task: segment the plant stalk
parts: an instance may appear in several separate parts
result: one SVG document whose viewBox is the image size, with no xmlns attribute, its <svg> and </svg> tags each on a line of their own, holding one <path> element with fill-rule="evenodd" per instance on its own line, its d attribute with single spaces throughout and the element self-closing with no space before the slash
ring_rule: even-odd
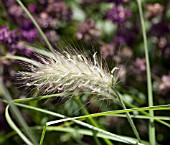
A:
<svg viewBox="0 0 170 145">
<path fill-rule="evenodd" d="M 53 52 L 55 54 L 54 50 L 52 46 L 48 40 L 46 36 L 38 24 L 30 13 L 24 5 L 20 0 L 16 0 L 17 2 L 25 12 L 27 15 L 31 20 L 37 29 L 44 40 L 46 44 L 52 53 Z"/>
<path fill-rule="evenodd" d="M 139 142 L 140 144 L 141 142 L 141 140 L 139 134 L 133 121 L 129 113 L 127 111 L 126 114 L 128 121 L 130 124 L 135 135 Z M 116 91 L 117 90 L 112 89 L 114 90 L 119 101 L 123 109 L 127 109 L 123 101 L 119 95 Z"/>
<path fill-rule="evenodd" d="M 81 101 L 78 96 L 75 96 L 74 98 L 77 104 L 81 107 L 82 107 L 82 109 L 85 115 L 89 115 L 89 113 L 87 109 L 86 109 Z M 96 127 L 100 128 L 100 127 L 97 123 L 92 117 L 88 117 L 90 123 Z M 113 145 L 113 143 L 108 139 L 103 138 L 105 139 L 103 139 L 107 145 Z"/>
<path fill-rule="evenodd" d="M 30 129 L 22 116 L 20 112 L 16 106 L 13 102 L 10 94 L 7 89 L 3 83 L 1 79 L 0 80 L 0 92 L 4 97 L 8 103 L 11 107 L 11 111 L 12 113 L 16 118 L 16 120 L 20 126 L 21 127 L 23 128 L 26 134 L 31 140 L 34 145 L 38 145 L 36 138 L 35 138 L 33 133 L 31 129 L 30 131 Z"/>
<path fill-rule="evenodd" d="M 144 19 L 142 7 L 141 0 L 137 0 L 137 2 L 139 10 L 140 17 L 142 28 L 142 32 L 144 44 L 145 54 L 146 61 L 147 73 L 146 71 L 147 75 L 147 82 L 148 98 L 148 103 L 149 107 L 153 106 L 153 95 L 152 88 L 151 73 L 150 65 L 149 56 L 147 41 L 146 31 Z M 154 119 L 151 118 L 149 121 L 149 140 L 151 145 L 155 145 L 156 143 L 155 134 L 155 130 Z M 154 112 L 153 110 L 149 110 L 149 115 L 150 113 L 151 117 L 154 117 Z"/>
</svg>

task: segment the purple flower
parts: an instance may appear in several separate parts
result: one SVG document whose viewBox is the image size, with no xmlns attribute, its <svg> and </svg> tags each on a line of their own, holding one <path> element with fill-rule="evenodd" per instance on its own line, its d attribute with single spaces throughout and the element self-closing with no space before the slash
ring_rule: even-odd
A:
<svg viewBox="0 0 170 145">
<path fill-rule="evenodd" d="M 9 7 L 16 4 L 17 3 L 13 0 L 3 0 L 4 4 L 8 7 Z"/>
<path fill-rule="evenodd" d="M 60 1 L 56 2 L 53 2 L 49 4 L 46 10 L 49 14 L 60 20 L 64 21 L 68 21 L 71 20 L 72 12 L 71 8 L 67 6 L 64 2 Z"/>
<path fill-rule="evenodd" d="M 37 5 L 33 3 L 30 3 L 27 8 L 28 8 L 29 12 L 31 13 L 35 13 L 37 9 Z"/>
<path fill-rule="evenodd" d="M 8 39 L 10 34 L 9 35 L 9 31 L 7 27 L 6 26 L 2 26 L 1 28 L 0 26 L 0 42 L 5 41 Z"/>
<path fill-rule="evenodd" d="M 49 31 L 45 33 L 48 39 L 55 44 L 59 39 L 59 36 L 56 31 L 52 30 L 50 31 Z"/>
<path fill-rule="evenodd" d="M 21 29 L 18 28 L 11 31 L 11 36 L 13 40 L 13 41 L 17 42 L 21 40 L 22 40 L 22 36 Z"/>
<path fill-rule="evenodd" d="M 159 86 L 158 92 L 160 96 L 165 97 L 170 97 L 169 95 L 170 93 L 170 75 L 163 75 L 161 79 L 161 82 Z"/>
<path fill-rule="evenodd" d="M 26 47 L 24 42 L 19 42 L 21 43 L 12 44 L 10 48 L 10 52 L 17 53 L 19 53 L 26 56 L 31 57 L 35 57 L 35 53 L 33 51 Z"/>
<path fill-rule="evenodd" d="M 4 26 L 0 28 L 0 41 L 1 43 L 5 43 L 10 44 L 16 42 L 20 39 L 20 31 L 19 33 L 18 29 L 11 31 L 5 26 Z"/>
<path fill-rule="evenodd" d="M 9 7 L 8 6 L 8 11 L 11 16 L 15 18 L 13 19 L 21 17 L 22 15 L 23 17 L 24 12 L 22 8 L 19 6 L 15 4 L 13 5 Z"/>
<path fill-rule="evenodd" d="M 134 63 L 133 72 L 136 74 L 141 74 L 141 73 L 146 71 L 146 60 L 145 59 L 137 58 Z"/>
<path fill-rule="evenodd" d="M 112 8 L 108 11 L 108 19 L 109 19 L 114 23 L 119 24 L 119 25 L 124 23 L 131 15 L 131 14 L 130 10 L 127 10 L 125 9 L 121 6 L 116 6 Z"/>
<path fill-rule="evenodd" d="M 170 45 L 169 39 L 169 35 L 170 27 L 169 23 L 163 22 L 159 22 L 159 23 L 152 25 L 148 33 L 148 34 L 156 39 L 153 40 L 157 40 L 153 42 L 158 46 L 156 47 L 161 48 L 162 51 L 168 51 L 166 50 L 167 48 L 169 52 L 169 43 Z"/>
<path fill-rule="evenodd" d="M 23 30 L 27 30 L 34 29 L 35 28 L 33 23 L 29 20 L 25 20 L 25 22 L 24 20 L 21 26 L 22 31 Z"/>
<path fill-rule="evenodd" d="M 33 42 L 37 39 L 38 35 L 38 32 L 36 28 L 35 28 L 33 23 L 29 20 L 25 20 L 22 25 L 21 27 L 22 39 L 28 41 L 29 42 Z"/>
<path fill-rule="evenodd" d="M 52 15 L 47 14 L 49 13 L 44 12 L 40 13 L 40 15 L 38 19 L 37 17 L 37 22 L 38 22 L 41 28 L 46 28 L 44 29 L 50 28 L 55 29 L 57 25 L 57 19 L 53 17 L 50 16 Z"/>
<path fill-rule="evenodd" d="M 33 42 L 37 39 L 38 35 L 38 33 L 37 29 L 32 29 L 28 31 L 22 31 L 22 35 L 23 39 L 29 42 Z"/>
<path fill-rule="evenodd" d="M 18 49 L 19 50 L 23 50 L 21 51 L 25 53 L 24 54 L 28 56 L 32 55 L 32 52 L 23 45 L 23 43 L 19 43 L 19 41 L 24 40 L 29 42 L 33 42 L 38 36 L 38 31 L 34 28 L 35 29 L 25 30 L 19 29 L 9 30 L 7 27 L 3 26 L 4 27 L 0 27 L 0 43 L 5 43 L 8 48 L 8 51 L 11 52 L 16 53 Z"/>
<path fill-rule="evenodd" d="M 155 4 L 147 4 L 146 7 L 147 8 L 146 17 L 149 19 L 155 18 L 153 17 L 157 16 L 161 16 L 163 13 L 164 9 L 163 5 L 162 5 L 158 3 L 153 3 Z"/>
<path fill-rule="evenodd" d="M 149 35 L 160 37 L 161 36 L 165 36 L 165 34 L 168 34 L 169 36 L 169 32 L 170 28 L 168 23 L 160 22 L 159 23 L 152 25 L 152 26 L 149 32 Z"/>
<path fill-rule="evenodd" d="M 132 45 L 137 34 L 136 30 L 137 31 L 135 28 L 130 29 L 128 28 L 121 28 L 123 29 L 118 29 L 118 30 L 115 36 L 114 41 L 119 44 L 123 44 Z"/>
<path fill-rule="evenodd" d="M 92 38 L 96 38 L 100 36 L 101 33 L 100 33 L 99 29 L 96 28 L 95 23 L 89 20 L 87 20 L 83 22 L 78 28 L 78 30 L 76 34 L 77 39 L 80 40 L 88 41 L 92 39 Z"/>
<path fill-rule="evenodd" d="M 115 51 L 116 47 L 115 49 L 115 44 L 106 44 L 102 46 L 101 45 L 100 52 L 100 53 L 104 59 L 108 58 L 109 57 L 113 57 L 111 56 L 115 55 Z"/>
</svg>

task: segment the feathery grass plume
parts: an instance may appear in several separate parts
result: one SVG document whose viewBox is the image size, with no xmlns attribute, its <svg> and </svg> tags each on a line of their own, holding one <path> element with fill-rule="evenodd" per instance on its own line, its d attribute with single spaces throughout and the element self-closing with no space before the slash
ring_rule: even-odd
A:
<svg viewBox="0 0 170 145">
<path fill-rule="evenodd" d="M 66 94 L 66 96 L 71 96 L 76 93 L 82 94 L 83 93 L 88 93 L 103 96 L 108 99 L 113 99 L 113 95 L 115 94 L 112 88 L 116 85 L 116 83 L 117 77 L 114 75 L 117 75 L 113 72 L 118 69 L 117 67 L 113 68 L 113 69 L 110 73 L 107 68 L 102 66 L 102 61 L 98 61 L 96 54 L 97 53 L 94 53 L 92 59 L 90 59 L 84 55 L 83 55 L 79 53 L 78 54 L 76 50 L 68 51 L 69 50 L 61 52 L 57 51 L 56 50 L 55 54 L 51 53 L 52 54 L 45 58 L 41 57 L 40 56 L 41 62 L 36 61 L 37 64 L 31 67 L 31 71 L 29 72 L 19 72 L 19 79 L 23 81 L 26 86 L 26 87 L 30 87 L 35 86 L 38 88 L 39 92 L 44 94 L 57 93 L 62 92 Z"/>
</svg>

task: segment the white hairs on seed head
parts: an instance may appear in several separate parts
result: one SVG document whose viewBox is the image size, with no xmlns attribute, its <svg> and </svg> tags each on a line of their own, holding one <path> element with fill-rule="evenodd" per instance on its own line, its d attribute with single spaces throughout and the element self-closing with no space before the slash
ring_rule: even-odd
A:
<svg viewBox="0 0 170 145">
<path fill-rule="evenodd" d="M 69 95 L 75 93 L 88 93 L 106 97 L 106 98 L 110 99 L 114 93 L 112 87 L 117 84 L 116 83 L 116 78 L 114 71 L 118 69 L 117 67 L 113 68 L 111 72 L 108 71 L 108 69 L 102 67 L 102 63 L 97 60 L 96 53 L 94 53 L 92 60 L 81 54 L 77 54 L 77 53 L 74 54 L 67 51 L 62 52 L 64 53 L 56 52 L 56 54 L 51 54 L 46 58 L 42 58 L 41 62 L 37 62 L 37 65 L 33 66 L 31 71 L 29 72 L 19 72 L 20 78 L 21 81 L 22 79 L 26 87 L 35 86 L 36 86 L 41 93 L 46 94 L 54 93 L 59 92 L 63 92 L 67 95 Z"/>
</svg>

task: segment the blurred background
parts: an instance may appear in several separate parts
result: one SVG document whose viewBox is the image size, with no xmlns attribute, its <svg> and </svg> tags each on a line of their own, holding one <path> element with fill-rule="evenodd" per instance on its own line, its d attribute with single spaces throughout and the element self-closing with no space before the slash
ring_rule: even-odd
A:
<svg viewBox="0 0 170 145">
<path fill-rule="evenodd" d="M 146 64 L 144 52 L 142 33 L 138 9 L 136 1 L 124 0 L 36 0 L 23 0 L 24 4 L 36 20 L 55 49 L 63 42 L 69 45 L 74 46 L 83 51 L 85 50 L 92 53 L 97 52 L 108 64 L 109 70 L 116 65 L 122 68 L 119 77 L 120 82 L 117 87 L 119 91 L 124 97 L 127 102 L 136 106 L 141 107 L 148 106 L 147 100 L 146 73 Z M 150 58 L 154 96 L 154 105 L 161 105 L 170 103 L 170 0 L 143 0 L 143 6 Z M 27 16 L 21 7 L 17 4 L 15 0 L 0 0 L 0 57 L 9 54 L 14 55 L 18 55 L 31 58 L 36 58 L 35 52 L 28 47 L 33 46 L 43 49 L 45 45 L 44 41 L 31 21 Z M 17 60 L 0 60 L 0 76 L 9 90 L 14 99 L 27 97 L 29 95 L 15 86 L 15 72 L 24 69 Z M 41 107 L 69 116 L 83 115 L 80 108 L 74 101 L 59 100 L 55 99 L 53 100 L 41 101 L 37 103 L 33 102 L 30 105 Z M 123 135 L 134 136 L 126 119 L 114 117 L 102 117 L 97 120 L 102 127 L 109 131 Z M 91 114 L 93 113 L 117 109 L 121 109 L 117 104 L 105 101 L 104 102 L 93 100 L 93 97 L 83 96 L 82 100 Z M 69 145 L 78 144 L 69 134 L 52 132 L 47 134 L 45 142 L 51 145 L 64 143 Z M 38 113 L 34 114 L 30 111 L 22 109 L 22 113 L 26 121 L 30 125 L 36 125 L 43 124 L 48 120 L 55 119 Z M 156 136 L 158 143 L 165 145 L 170 144 L 170 129 L 163 125 L 156 123 Z M 4 114 L 5 104 L 0 101 L 0 136 L 4 136 L 8 134 L 12 131 L 6 121 Z M 135 123 L 143 140 L 148 140 L 148 121 L 144 120 L 134 119 Z M 5 145 L 12 144 L 24 144 L 18 136 L 14 135 L 0 143 Z M 83 142 L 91 145 L 95 142 L 88 137 L 80 137 Z M 155 115 L 160 115 L 169 116 L 169 112 L 155 111 Z M 56 139 L 56 134 L 60 137 Z M 52 142 L 54 139 L 56 143 Z"/>
</svg>

